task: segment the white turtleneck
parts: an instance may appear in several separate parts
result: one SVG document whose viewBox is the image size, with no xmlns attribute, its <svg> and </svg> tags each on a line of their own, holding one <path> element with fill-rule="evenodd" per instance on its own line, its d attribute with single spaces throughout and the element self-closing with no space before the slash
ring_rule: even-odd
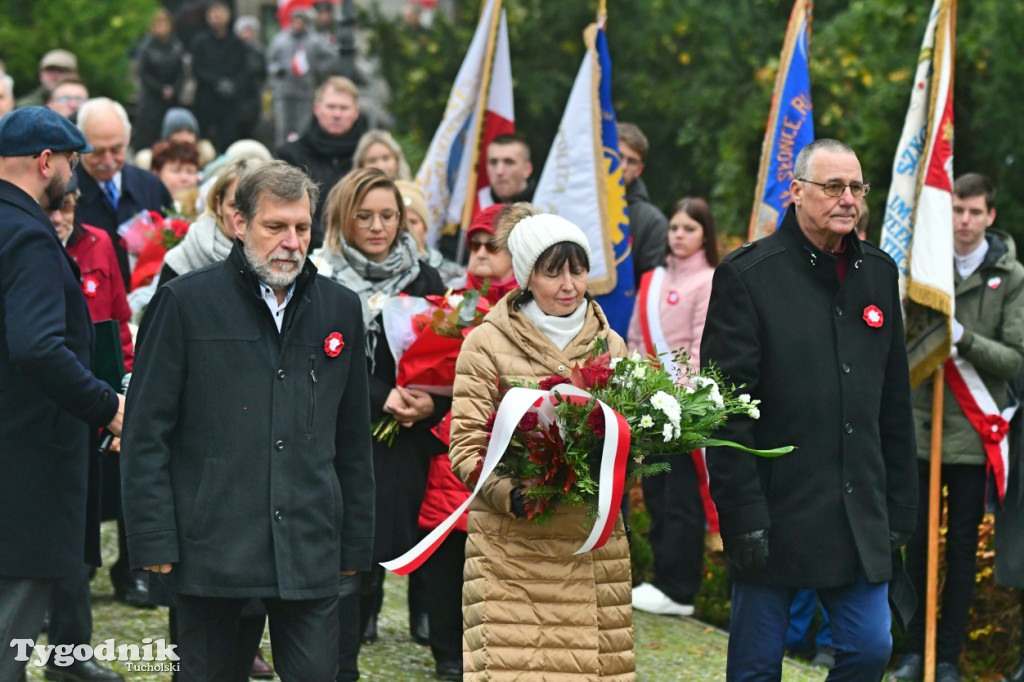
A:
<svg viewBox="0 0 1024 682">
<path fill-rule="evenodd" d="M 954 253 L 954 261 L 958 272 L 963 279 L 969 277 L 982 263 L 989 248 L 988 240 L 983 239 L 981 243 L 975 250 L 968 254 L 962 256 Z"/>
<path fill-rule="evenodd" d="M 525 316 L 547 336 L 560 350 L 564 350 L 582 330 L 586 316 L 588 302 L 585 298 L 574 312 L 566 316 L 554 316 L 544 313 L 533 299 L 522 306 L 522 311 Z"/>
</svg>

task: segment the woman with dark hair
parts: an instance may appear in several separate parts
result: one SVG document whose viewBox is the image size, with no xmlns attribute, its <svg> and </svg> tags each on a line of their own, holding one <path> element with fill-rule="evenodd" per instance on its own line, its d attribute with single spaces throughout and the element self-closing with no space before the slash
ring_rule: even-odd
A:
<svg viewBox="0 0 1024 682">
<path fill-rule="evenodd" d="M 196 202 L 198 194 L 200 158 L 198 150 L 195 144 L 189 142 L 161 141 L 155 144 L 152 151 L 151 170 L 165 185 L 174 200 L 175 213 L 194 219 L 196 215 Z"/>
<path fill-rule="evenodd" d="M 695 370 L 700 368 L 699 352 L 711 290 L 714 270 L 719 261 L 714 219 L 705 199 L 686 197 L 674 205 L 669 223 L 667 253 L 664 265 L 644 274 L 627 335 L 628 346 L 643 353 L 662 355 L 681 348 L 686 351 Z M 633 591 L 633 608 L 655 614 L 687 616 L 693 613 L 696 594 L 701 584 L 705 525 L 709 513 L 714 513 L 706 487 L 707 476 L 702 451 L 696 450 L 691 458 L 673 457 L 670 472 L 642 481 L 645 505 L 651 518 L 648 536 L 654 558 L 654 575 L 651 582 L 638 585 Z"/>
<path fill-rule="evenodd" d="M 446 290 L 437 271 L 420 260 L 416 242 L 407 229 L 406 207 L 393 181 L 379 168 L 366 168 L 349 172 L 329 193 L 325 210 L 326 228 L 324 246 L 313 252 L 312 261 L 319 273 L 355 291 L 361 298 L 366 339 L 371 419 L 391 415 L 402 425 L 392 443 L 373 442 L 376 489 L 375 525 L 373 559 L 375 564 L 401 555 L 419 541 L 418 514 L 424 495 L 430 459 L 446 448 L 430 431 L 448 412 L 452 399 L 396 385 L 396 363 L 385 337 L 381 315 L 383 305 L 390 297 L 402 294 L 413 296 L 442 295 Z M 357 661 L 361 634 L 371 641 L 377 637 L 375 621 L 383 596 L 383 568 L 378 566 L 372 571 L 358 576 L 359 597 L 344 598 L 339 608 L 341 631 L 339 679 L 358 679 Z M 418 641 L 427 643 L 425 593 L 410 579 L 410 624 Z"/>
<path fill-rule="evenodd" d="M 469 508 L 463 594 L 463 679 L 631 679 L 634 673 L 629 550 L 621 516 L 608 542 L 601 548 L 579 555 L 574 554 L 589 534 L 584 508 L 556 504 L 554 516 L 543 526 L 527 519 L 522 483 L 506 478 L 489 479 Z M 575 364 L 587 361 L 599 343 L 606 345 L 614 358 L 626 356 L 624 341 L 611 329 L 600 306 L 586 294 L 591 258 L 586 236 L 576 225 L 556 215 L 543 214 L 531 204 L 520 203 L 501 215 L 497 228 L 499 244 L 511 253 L 515 278 L 520 286 L 501 299 L 466 340 L 458 359 L 454 392 L 450 455 L 453 472 L 467 487 L 473 482 L 488 441 L 488 421 L 504 392 L 521 382 L 534 383 L 553 375 L 569 377 Z"/>
</svg>

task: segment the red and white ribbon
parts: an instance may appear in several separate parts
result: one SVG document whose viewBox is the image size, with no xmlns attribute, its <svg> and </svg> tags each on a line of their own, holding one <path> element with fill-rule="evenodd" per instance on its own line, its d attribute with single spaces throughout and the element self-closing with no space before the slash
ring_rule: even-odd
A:
<svg viewBox="0 0 1024 682">
<path fill-rule="evenodd" d="M 1020 403 L 1012 396 L 1006 408 L 1000 411 L 984 382 L 972 364 L 961 357 L 955 356 L 947 360 L 944 365 L 946 381 L 965 415 L 978 432 L 985 450 L 989 468 L 993 471 L 1000 503 L 1004 500 L 1009 466 L 1009 443 L 1006 437 L 1010 423 Z"/>
<path fill-rule="evenodd" d="M 590 400 L 591 394 L 568 384 L 561 384 L 548 391 L 517 387 L 508 391 L 499 404 L 491 436 L 477 483 L 469 498 L 415 546 L 400 557 L 380 564 L 385 568 L 400 575 L 407 575 L 423 564 L 450 533 L 461 514 L 466 511 L 505 453 L 520 420 L 532 408 L 537 407 L 540 419 L 553 421 L 555 396 L 560 395 L 570 399 Z M 597 401 L 605 416 L 605 436 L 600 464 L 598 499 L 598 516 L 588 538 L 574 554 L 581 554 L 603 546 L 613 530 L 620 508 L 630 444 L 629 426 L 624 417 L 602 402 Z"/>
<path fill-rule="evenodd" d="M 642 335 L 647 353 L 658 357 L 659 361 L 670 375 L 678 378 L 680 370 L 673 357 L 672 350 L 668 343 L 661 326 L 660 309 L 660 293 L 666 273 L 665 267 L 659 266 L 643 276 L 641 280 L 639 310 Z"/>
</svg>

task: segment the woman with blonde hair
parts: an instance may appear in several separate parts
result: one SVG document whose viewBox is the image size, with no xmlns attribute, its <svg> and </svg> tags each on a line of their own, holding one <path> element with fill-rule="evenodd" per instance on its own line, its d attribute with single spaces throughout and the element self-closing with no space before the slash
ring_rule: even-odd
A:
<svg viewBox="0 0 1024 682">
<path fill-rule="evenodd" d="M 396 385 L 396 363 L 383 331 L 382 306 L 388 299 L 399 294 L 419 296 L 444 294 L 445 288 L 437 271 L 420 259 L 415 239 L 407 230 L 407 209 L 393 181 L 379 168 L 367 168 L 351 171 L 329 193 L 325 210 L 326 228 L 324 246 L 313 252 L 312 261 L 321 274 L 355 291 L 361 299 L 369 380 L 371 419 L 393 416 L 401 426 L 391 444 L 375 441 L 373 445 L 376 497 L 373 559 L 376 569 L 358 576 L 358 587 L 350 585 L 348 590 L 358 590 L 360 598 L 340 604 L 340 679 L 357 671 L 357 659 L 361 636 L 368 640 L 376 639 L 376 618 L 383 596 L 383 568 L 376 564 L 401 555 L 419 541 L 418 513 L 424 495 L 430 459 L 447 448 L 430 431 L 448 412 L 452 399 Z M 425 593 L 410 580 L 410 626 L 416 639 L 427 641 Z"/>
<path fill-rule="evenodd" d="M 411 172 L 400 145 L 389 132 L 379 129 L 367 131 L 360 139 L 353 156 L 354 168 L 358 169 L 370 167 L 375 167 L 385 171 L 390 179 L 408 181 L 412 179 Z"/>
<path fill-rule="evenodd" d="M 505 478 L 489 479 L 469 508 L 463 593 L 463 660 L 465 680 L 572 679 L 626 680 L 635 678 L 629 549 L 621 516 L 605 546 L 588 553 L 574 555 L 590 533 L 584 509 L 560 504 L 546 526 L 527 520 L 522 482 Z M 606 346 L 614 358 L 626 356 L 626 344 L 610 327 L 601 307 L 586 293 L 591 262 L 591 250 L 582 230 L 567 220 L 522 202 L 500 216 L 497 241 L 511 253 L 515 278 L 520 288 L 504 296 L 466 340 L 458 359 L 453 401 L 450 456 L 454 474 L 471 488 L 488 442 L 488 421 L 504 392 L 521 382 L 534 383 L 554 375 L 568 378 L 574 366 L 590 358 L 598 344 Z"/>
</svg>

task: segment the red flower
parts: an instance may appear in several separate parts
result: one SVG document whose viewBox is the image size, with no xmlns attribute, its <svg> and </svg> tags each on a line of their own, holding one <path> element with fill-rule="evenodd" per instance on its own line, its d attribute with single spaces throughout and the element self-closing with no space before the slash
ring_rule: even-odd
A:
<svg viewBox="0 0 1024 682">
<path fill-rule="evenodd" d="M 531 431 L 537 427 L 539 423 L 539 419 L 537 413 L 533 412 L 526 412 L 519 422 L 518 428 L 524 431 Z"/>
<path fill-rule="evenodd" d="M 571 383 L 578 388 L 587 389 L 606 386 L 614 372 L 610 365 L 610 353 L 604 353 L 594 358 L 588 359 L 581 368 L 578 364 L 572 369 Z"/>
<path fill-rule="evenodd" d="M 330 357 L 335 357 L 340 354 L 345 345 L 342 335 L 338 332 L 334 332 L 327 337 L 324 344 L 325 353 Z"/>
<path fill-rule="evenodd" d="M 863 318 L 867 325 L 874 328 L 878 328 L 882 326 L 884 320 L 882 311 L 874 305 L 870 305 L 864 309 Z"/>
<path fill-rule="evenodd" d="M 592 410 L 588 418 L 588 426 L 596 436 L 603 437 L 605 434 L 605 417 L 603 411 L 600 406 L 599 406 Z"/>
<path fill-rule="evenodd" d="M 983 420 L 983 425 L 981 430 L 983 439 L 989 442 L 997 444 L 1001 442 L 1008 432 L 1009 424 L 1000 414 L 991 414 L 985 416 Z"/>
<path fill-rule="evenodd" d="M 558 376 L 553 376 L 541 381 L 539 385 L 541 390 L 549 391 L 558 385 L 570 383 L 570 380 L 564 377 Z"/>
<path fill-rule="evenodd" d="M 497 412 L 493 412 L 490 416 L 484 426 L 484 430 L 489 434 L 493 431 L 494 426 Z"/>
<path fill-rule="evenodd" d="M 98 280 L 93 275 L 86 275 L 82 281 L 82 288 L 85 296 L 92 298 L 97 295 L 99 284 Z"/>
</svg>

